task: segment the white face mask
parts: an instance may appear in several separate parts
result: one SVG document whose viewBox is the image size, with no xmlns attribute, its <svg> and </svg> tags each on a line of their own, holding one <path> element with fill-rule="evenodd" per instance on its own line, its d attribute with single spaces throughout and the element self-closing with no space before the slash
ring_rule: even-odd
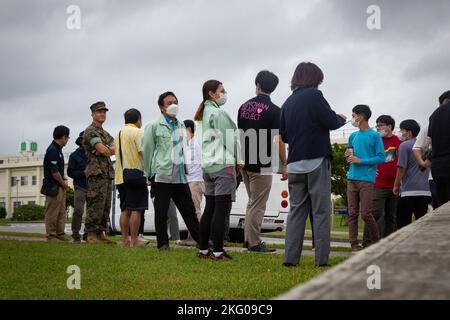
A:
<svg viewBox="0 0 450 320">
<path fill-rule="evenodd" d="M 354 127 L 359 127 L 359 123 L 357 122 L 355 118 L 352 118 L 351 123 Z"/>
<path fill-rule="evenodd" d="M 220 96 L 219 99 L 215 102 L 220 106 L 224 105 L 227 101 L 227 93 L 222 93 L 224 92 L 220 93 Z"/>
<path fill-rule="evenodd" d="M 171 104 L 173 105 L 168 106 L 166 110 L 167 115 L 171 116 L 172 117 L 176 117 L 178 115 L 179 111 L 179 106 L 175 104 Z"/>
<path fill-rule="evenodd" d="M 387 134 L 386 130 L 380 130 L 379 132 L 382 138 L 383 137 L 387 137 L 388 134 Z"/>
<path fill-rule="evenodd" d="M 403 135 L 400 131 L 396 133 L 396 135 L 399 139 L 399 140 L 403 142 L 407 140 L 408 140 L 408 138 L 404 136 Z"/>
</svg>

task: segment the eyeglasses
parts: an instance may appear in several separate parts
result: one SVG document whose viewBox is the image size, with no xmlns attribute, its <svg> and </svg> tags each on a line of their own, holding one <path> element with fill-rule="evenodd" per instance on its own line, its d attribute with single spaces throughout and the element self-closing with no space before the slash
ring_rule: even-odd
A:
<svg viewBox="0 0 450 320">
<path fill-rule="evenodd" d="M 387 125 L 383 123 L 378 123 L 380 124 L 376 124 L 376 126 L 377 128 L 382 127 Z"/>
</svg>

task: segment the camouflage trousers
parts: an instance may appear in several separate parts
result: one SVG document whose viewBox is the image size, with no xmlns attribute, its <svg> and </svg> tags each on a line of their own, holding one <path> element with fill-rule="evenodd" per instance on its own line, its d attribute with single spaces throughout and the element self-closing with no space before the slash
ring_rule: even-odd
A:
<svg viewBox="0 0 450 320">
<path fill-rule="evenodd" d="M 91 176 L 87 178 L 88 188 L 86 199 L 87 213 L 86 212 L 85 228 L 87 232 L 94 232 L 99 233 L 108 230 L 109 217 L 111 208 L 112 192 L 112 183 L 111 179 L 100 176 Z"/>
</svg>

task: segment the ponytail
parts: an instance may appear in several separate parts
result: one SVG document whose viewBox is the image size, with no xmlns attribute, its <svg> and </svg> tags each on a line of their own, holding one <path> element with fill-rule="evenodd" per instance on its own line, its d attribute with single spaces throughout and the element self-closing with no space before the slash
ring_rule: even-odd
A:
<svg viewBox="0 0 450 320">
<path fill-rule="evenodd" d="M 209 92 L 216 92 L 220 85 L 222 85 L 223 84 L 219 81 L 215 80 L 209 80 L 204 83 L 202 90 L 203 98 L 203 100 L 199 106 L 194 117 L 195 122 L 196 121 L 202 121 L 203 117 L 203 113 L 205 108 L 205 102 L 210 99 Z"/>
<path fill-rule="evenodd" d="M 202 101 L 197 110 L 195 114 L 194 119 L 196 121 L 202 121 L 204 108 L 205 108 L 205 101 Z"/>
</svg>

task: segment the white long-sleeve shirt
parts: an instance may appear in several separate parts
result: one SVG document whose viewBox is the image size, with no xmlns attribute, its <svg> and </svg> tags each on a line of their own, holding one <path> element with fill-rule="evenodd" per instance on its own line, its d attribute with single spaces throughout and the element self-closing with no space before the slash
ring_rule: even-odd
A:
<svg viewBox="0 0 450 320">
<path fill-rule="evenodd" d="M 186 153 L 187 171 L 188 171 L 187 178 L 188 182 L 199 182 L 197 181 L 203 182 L 203 173 L 201 165 L 201 148 L 196 138 L 192 137 L 187 144 L 187 155 Z"/>
</svg>

